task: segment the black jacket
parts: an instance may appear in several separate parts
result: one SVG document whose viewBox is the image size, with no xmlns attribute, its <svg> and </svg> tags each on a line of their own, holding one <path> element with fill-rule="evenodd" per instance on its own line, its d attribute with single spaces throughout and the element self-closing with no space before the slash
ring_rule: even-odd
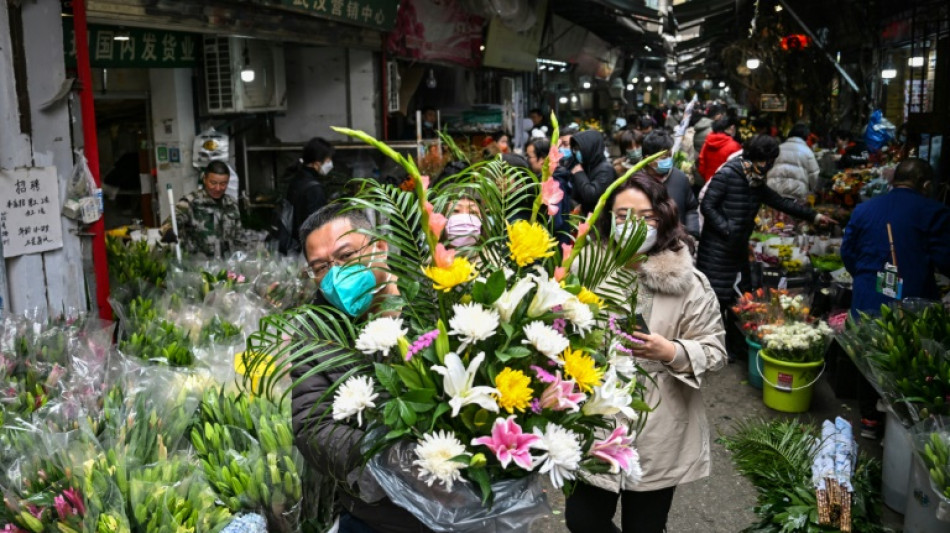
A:
<svg viewBox="0 0 950 533">
<path fill-rule="evenodd" d="M 354 494 L 359 488 L 356 483 L 361 472 L 361 442 L 364 432 L 345 421 L 334 421 L 332 417 L 332 394 L 326 394 L 332 385 L 341 380 L 350 368 L 346 367 L 323 372 L 318 372 L 306 378 L 292 390 L 292 414 L 295 442 L 308 466 L 347 488 L 337 491 L 341 504 L 348 512 L 380 533 L 426 533 L 431 532 L 410 513 L 387 498 L 371 503 L 367 503 Z M 293 369 L 291 373 L 292 380 L 296 382 L 321 362 L 340 354 L 341 348 L 323 348 L 314 359 Z M 325 305 L 327 301 L 318 295 L 314 305 Z"/>
<path fill-rule="evenodd" d="M 689 234 L 695 238 L 699 238 L 699 221 L 698 212 L 699 204 L 694 194 L 688 177 L 679 169 L 673 168 L 664 183 L 669 195 L 674 201 L 677 207 L 680 221 L 683 225 Z"/>
<path fill-rule="evenodd" d="M 603 138 L 600 132 L 589 130 L 574 134 L 571 141 L 576 142 L 582 157 L 581 166 L 582 170 L 572 174 L 571 178 L 574 200 L 581 205 L 584 214 L 593 211 L 599 198 L 616 178 L 613 166 L 604 154 L 605 148 Z"/>
<path fill-rule="evenodd" d="M 293 206 L 293 235 L 299 238 L 299 230 L 307 217 L 326 205 L 327 201 L 324 187 L 321 181 L 321 176 L 313 167 L 301 166 L 291 180 L 287 191 L 286 198 Z M 300 242 L 302 250 L 305 243 Z"/>
<path fill-rule="evenodd" d="M 748 240 L 754 229 L 754 220 L 762 203 L 796 217 L 810 221 L 817 215 L 814 211 L 780 195 L 765 185 L 752 186 L 746 177 L 742 164 L 742 158 L 738 157 L 727 162 L 711 179 L 700 207 L 704 219 L 697 259 L 697 268 L 707 276 L 718 297 L 722 300 L 731 301 L 737 295 L 733 289 L 737 273 L 742 273 L 739 290 L 747 290 L 749 286 Z"/>
</svg>

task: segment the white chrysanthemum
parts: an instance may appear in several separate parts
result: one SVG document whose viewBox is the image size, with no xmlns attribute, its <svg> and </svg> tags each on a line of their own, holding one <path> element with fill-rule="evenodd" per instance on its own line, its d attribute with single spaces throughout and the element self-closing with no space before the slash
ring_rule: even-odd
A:
<svg viewBox="0 0 950 533">
<path fill-rule="evenodd" d="M 522 328 L 527 339 L 522 341 L 523 344 L 530 344 L 547 357 L 563 366 L 563 361 L 558 357 L 562 352 L 570 346 L 569 340 L 552 327 L 546 325 L 541 321 L 535 321 Z"/>
<path fill-rule="evenodd" d="M 537 286 L 537 291 L 527 310 L 527 315 L 532 318 L 538 317 L 549 311 L 555 307 L 563 305 L 572 295 L 563 289 L 558 282 L 553 279 L 549 279 L 546 272 L 541 271 L 538 275 L 533 276 Z"/>
<path fill-rule="evenodd" d="M 352 376 L 337 389 L 333 403 L 333 420 L 342 420 L 357 415 L 358 424 L 362 425 L 361 415 L 364 409 L 376 407 L 373 400 L 379 396 L 374 390 L 372 379 L 366 376 Z"/>
<path fill-rule="evenodd" d="M 449 322 L 451 329 L 448 334 L 457 335 L 462 341 L 462 345 L 459 349 L 460 352 L 469 344 L 490 338 L 495 332 L 499 325 L 499 313 L 493 310 L 487 309 L 476 303 L 472 303 L 467 305 L 457 304 L 453 306 L 454 315 Z"/>
<path fill-rule="evenodd" d="M 582 303 L 576 296 L 571 296 L 562 305 L 565 316 L 577 329 L 580 333 L 584 334 L 594 326 L 594 315 L 589 305 Z"/>
<path fill-rule="evenodd" d="M 548 423 L 543 434 L 538 427 L 534 429 L 534 433 L 541 439 L 534 447 L 547 452 L 535 458 L 537 464 L 541 465 L 539 473 L 543 474 L 548 473 L 555 488 L 563 487 L 565 480 L 572 480 L 576 478 L 574 472 L 578 470 L 582 455 L 581 446 L 577 434 L 556 424 Z"/>
<path fill-rule="evenodd" d="M 494 309 L 498 312 L 502 320 L 506 322 L 510 321 L 515 310 L 527 294 L 535 285 L 533 280 L 529 276 L 519 280 L 512 288 L 505 292 L 497 299 L 493 305 Z"/>
<path fill-rule="evenodd" d="M 424 435 L 415 450 L 418 459 L 412 463 L 420 468 L 420 479 L 424 480 L 429 487 L 438 479 L 447 489 L 451 491 L 454 481 L 459 479 L 461 475 L 460 470 L 468 466 L 451 459 L 465 453 L 465 447 L 455 436 L 452 432 L 440 431 Z"/>
<path fill-rule="evenodd" d="M 403 320 L 390 317 L 381 317 L 370 322 L 365 326 L 356 342 L 356 348 L 363 353 L 369 355 L 380 352 L 384 355 L 388 354 L 389 350 L 396 346 L 400 337 L 406 335 L 409 329 L 403 329 Z"/>
<path fill-rule="evenodd" d="M 618 374 L 629 379 L 635 376 L 638 372 L 638 368 L 634 357 L 620 352 L 619 350 L 611 349 L 608 361 L 609 368 L 614 370 Z"/>
</svg>

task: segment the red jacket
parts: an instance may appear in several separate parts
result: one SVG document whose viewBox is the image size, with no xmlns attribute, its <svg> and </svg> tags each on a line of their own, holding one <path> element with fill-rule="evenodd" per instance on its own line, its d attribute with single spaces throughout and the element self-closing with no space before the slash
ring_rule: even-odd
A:
<svg viewBox="0 0 950 533">
<path fill-rule="evenodd" d="M 722 164 L 726 162 L 729 156 L 737 151 L 741 150 L 741 145 L 726 133 L 714 132 L 708 135 L 699 155 L 697 170 L 703 176 L 704 180 L 708 182 Z"/>
</svg>

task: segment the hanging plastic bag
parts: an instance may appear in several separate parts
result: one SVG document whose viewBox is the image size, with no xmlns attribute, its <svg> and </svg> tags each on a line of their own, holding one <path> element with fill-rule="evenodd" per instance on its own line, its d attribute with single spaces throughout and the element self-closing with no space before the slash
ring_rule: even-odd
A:
<svg viewBox="0 0 950 533">
<path fill-rule="evenodd" d="M 102 190 L 96 187 L 94 178 L 89 167 L 86 159 L 81 150 L 75 150 L 77 160 L 66 188 L 66 198 L 62 210 L 62 215 L 67 218 L 79 221 L 85 224 L 90 224 L 98 220 L 102 215 L 103 210 L 102 201 Z"/>
<path fill-rule="evenodd" d="M 865 131 L 865 142 L 869 150 L 874 152 L 878 151 L 882 148 L 889 142 L 894 139 L 896 132 L 895 126 L 883 116 L 881 110 L 876 110 L 872 112 L 867 128 Z"/>
</svg>

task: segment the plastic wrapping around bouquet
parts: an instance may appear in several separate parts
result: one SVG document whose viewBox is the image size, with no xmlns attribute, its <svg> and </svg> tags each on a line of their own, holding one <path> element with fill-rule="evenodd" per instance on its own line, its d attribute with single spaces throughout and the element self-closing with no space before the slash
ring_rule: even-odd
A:
<svg viewBox="0 0 950 533">
<path fill-rule="evenodd" d="M 909 430 L 901 422 L 900 418 L 888 409 L 885 422 L 885 432 L 882 444 L 884 450 L 882 458 L 882 499 L 888 507 L 902 514 L 906 511 L 907 493 L 913 452 Z"/>
<path fill-rule="evenodd" d="M 759 356 L 762 362 L 757 368 L 764 383 L 763 388 L 763 401 L 766 406 L 781 412 L 794 413 L 805 412 L 809 410 L 812 397 L 813 387 L 825 370 L 825 361 L 796 363 L 779 360 L 768 356 L 767 350 L 759 350 Z M 821 371 L 815 371 L 821 366 Z"/>
<path fill-rule="evenodd" d="M 919 456 L 915 455 L 911 462 L 911 469 L 905 504 L 903 529 L 903 533 L 941 533 L 950 532 L 950 501 L 938 493 L 934 491 L 928 470 Z"/>
<path fill-rule="evenodd" d="M 537 475 L 532 475 L 524 478 L 500 481 L 492 484 L 494 502 L 490 508 L 481 504 L 481 496 L 474 485 L 464 480 L 457 481 L 450 492 L 437 481 L 430 487 L 419 476 L 419 468 L 413 465 L 415 458 L 413 444 L 402 441 L 377 455 L 370 461 L 368 467 L 388 496 L 394 503 L 408 510 L 425 525 L 434 531 L 466 533 L 499 533 L 527 531 L 534 520 L 551 512 Z"/>
</svg>

